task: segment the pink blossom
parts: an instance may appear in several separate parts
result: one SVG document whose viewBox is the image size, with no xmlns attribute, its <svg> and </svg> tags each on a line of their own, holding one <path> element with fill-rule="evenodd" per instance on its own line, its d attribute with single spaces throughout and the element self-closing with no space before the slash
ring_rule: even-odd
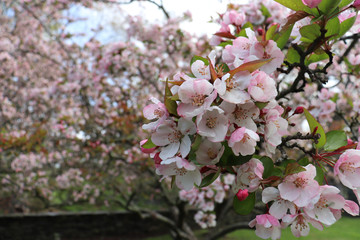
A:
<svg viewBox="0 0 360 240">
<path fill-rule="evenodd" d="M 197 128 L 197 132 L 202 136 L 207 137 L 210 141 L 215 142 L 220 142 L 224 140 L 228 130 L 229 121 L 227 117 L 223 114 L 224 112 L 223 110 L 218 107 L 214 106 L 209 108 L 204 112 L 205 113 L 199 115 L 196 120 Z"/>
<path fill-rule="evenodd" d="M 242 156 L 249 155 L 253 154 L 255 151 L 256 142 L 260 140 L 260 139 L 257 133 L 244 127 L 241 127 L 234 131 L 231 136 L 228 142 L 229 147 L 231 147 L 235 155 L 239 156 L 240 153 Z"/>
<path fill-rule="evenodd" d="M 181 102 L 178 107 L 177 111 L 179 115 L 187 118 L 196 116 L 204 112 L 209 107 L 216 97 L 218 93 L 214 89 L 212 84 L 208 80 L 204 79 L 193 79 L 185 81 L 179 88 L 178 93 L 179 98 Z"/>
<path fill-rule="evenodd" d="M 252 101 L 248 102 L 244 104 L 234 104 L 223 101 L 220 106 L 226 113 L 229 117 L 230 123 L 235 124 L 239 127 L 245 127 L 255 132 L 257 131 L 257 127 L 253 119 L 257 119 L 259 115 L 260 111 Z"/>
<path fill-rule="evenodd" d="M 320 188 L 318 182 L 314 178 L 316 175 L 316 169 L 311 163 L 305 167 L 306 171 L 301 172 L 293 174 L 286 176 L 281 184 L 279 184 L 278 189 L 279 189 L 281 198 L 294 202 L 298 207 L 305 207 L 315 199 L 319 199 L 320 195 Z"/>
<path fill-rule="evenodd" d="M 345 199 L 339 194 L 340 190 L 333 186 L 323 185 L 325 186 L 320 186 L 320 197 L 318 201 L 314 204 L 307 205 L 304 209 L 305 213 L 310 217 L 326 225 L 331 225 L 337 221 L 331 210 L 333 209 L 337 210 L 342 209 L 345 205 Z"/>
<path fill-rule="evenodd" d="M 221 81 L 220 79 L 216 79 L 214 83 L 214 86 L 218 93 L 221 98 L 228 102 L 237 104 L 241 104 L 246 103 L 249 99 L 250 101 L 250 97 L 249 95 L 245 90 L 248 86 L 250 79 L 251 75 L 246 71 L 244 71 L 239 73 L 232 77 L 230 77 L 230 74 L 226 74 L 222 77 Z"/>
<path fill-rule="evenodd" d="M 220 143 L 216 142 L 212 142 L 206 139 L 200 144 L 198 151 L 197 149 L 196 154 L 196 161 L 201 164 L 208 165 L 214 165 L 219 162 L 220 159 L 223 154 L 225 147 Z"/>
<path fill-rule="evenodd" d="M 322 231 L 323 229 L 323 225 L 318 221 L 312 219 L 305 214 L 301 213 L 300 214 L 288 215 L 284 216 L 282 220 L 283 225 L 286 226 L 291 224 L 291 230 L 294 236 L 297 237 L 306 236 L 310 233 L 310 228 L 309 223 L 311 223 L 313 227 L 317 228 L 317 229 Z"/>
<path fill-rule="evenodd" d="M 194 134 L 196 131 L 196 127 L 194 123 L 190 120 L 185 119 L 181 117 L 178 122 L 178 126 L 176 126 L 174 122 L 168 121 L 158 127 L 155 133 L 153 133 L 151 139 L 154 144 L 162 147 L 160 151 L 160 158 L 164 160 L 172 157 L 180 150 L 181 156 L 186 157 L 190 151 L 191 140 L 190 139 L 189 134 Z"/>
<path fill-rule="evenodd" d="M 176 185 L 181 189 L 183 189 L 187 191 L 191 190 L 194 186 L 194 184 L 199 185 L 200 185 L 201 181 L 201 176 L 200 172 L 196 166 L 193 163 L 189 162 L 185 159 L 175 156 L 177 157 L 171 158 L 173 159 L 168 159 L 167 164 L 163 164 L 164 162 L 156 168 L 156 172 L 158 175 L 171 176 L 176 176 Z"/>
<path fill-rule="evenodd" d="M 269 209 L 270 214 L 278 219 L 280 219 L 285 216 L 289 209 L 291 214 L 295 214 L 296 212 L 296 208 L 295 204 L 287 200 L 281 198 L 279 190 L 273 187 L 268 187 L 263 190 L 262 195 L 262 200 L 265 204 L 271 201 L 274 201 Z"/>
<path fill-rule="evenodd" d="M 267 102 L 275 98 L 277 94 L 276 86 L 275 85 L 275 81 L 263 71 L 258 71 L 253 73 L 250 82 L 248 89 L 248 91 L 251 96 L 255 101 L 262 102 Z"/>
<path fill-rule="evenodd" d="M 315 8 L 316 7 L 320 4 L 322 0 L 302 0 L 303 4 L 311 8 Z"/>
<path fill-rule="evenodd" d="M 255 158 L 252 158 L 251 160 L 246 163 L 242 164 L 237 171 L 237 175 L 233 186 L 233 190 L 236 192 L 240 189 L 245 190 L 246 188 L 249 192 L 253 192 L 257 190 L 259 186 L 262 179 L 262 175 L 264 170 L 264 167 L 261 161 Z"/>
<path fill-rule="evenodd" d="M 350 150 L 346 150 L 343 154 L 341 154 L 334 167 L 334 172 L 336 176 L 339 176 L 339 178 L 342 183 L 342 184 L 351 189 L 360 189 L 360 150 L 348 149 Z"/>
<path fill-rule="evenodd" d="M 257 215 L 255 219 L 252 220 L 249 224 L 249 225 L 252 229 L 255 225 L 256 229 L 255 232 L 257 236 L 263 239 L 271 238 L 272 240 L 279 239 L 280 239 L 281 235 L 281 226 L 279 220 L 272 216 L 268 214 L 264 214 L 262 215 Z"/>
</svg>

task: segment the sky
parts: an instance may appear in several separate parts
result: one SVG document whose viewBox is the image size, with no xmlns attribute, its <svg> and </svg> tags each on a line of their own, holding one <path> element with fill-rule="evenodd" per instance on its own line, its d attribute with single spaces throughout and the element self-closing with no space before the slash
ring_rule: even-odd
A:
<svg viewBox="0 0 360 240">
<path fill-rule="evenodd" d="M 145 1 L 141 2 L 134 2 L 130 4 L 121 5 L 121 11 L 116 6 L 109 8 L 103 8 L 99 7 L 95 10 L 86 8 L 85 7 L 75 6 L 67 13 L 70 16 L 84 19 L 68 26 L 67 29 L 70 33 L 76 33 L 81 32 L 88 33 L 83 36 L 79 36 L 75 38 L 76 42 L 81 45 L 87 42 L 92 35 L 90 33 L 100 25 L 106 26 L 99 35 L 96 36 L 97 39 L 104 43 L 112 42 L 121 40 L 121 34 L 114 32 L 112 26 L 118 27 L 120 30 L 122 22 L 121 17 L 126 14 L 135 15 L 141 15 L 150 22 L 164 21 L 165 17 L 162 11 L 158 9 L 155 5 Z M 219 29 L 219 25 L 214 23 L 208 23 L 213 18 L 217 19 L 217 13 L 224 13 L 228 3 L 245 4 L 249 0 L 168 0 L 163 0 L 164 7 L 172 17 L 180 16 L 187 11 L 191 11 L 193 21 L 184 23 L 180 26 L 189 32 L 200 36 L 205 34 L 209 37 Z M 158 2 L 161 0 L 154 0 Z"/>
</svg>

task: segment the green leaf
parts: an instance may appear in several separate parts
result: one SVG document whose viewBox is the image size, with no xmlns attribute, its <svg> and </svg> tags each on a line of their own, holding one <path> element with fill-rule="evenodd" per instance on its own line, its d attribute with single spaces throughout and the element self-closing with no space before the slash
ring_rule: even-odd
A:
<svg viewBox="0 0 360 240">
<path fill-rule="evenodd" d="M 276 166 L 277 167 L 274 167 L 272 172 L 271 175 L 272 176 L 277 176 L 282 177 L 283 175 L 283 171 L 280 169 L 282 168 L 280 168 Z"/>
<path fill-rule="evenodd" d="M 274 163 L 271 158 L 267 157 L 261 157 L 260 160 L 263 164 L 264 168 L 263 177 L 262 175 L 263 179 L 269 178 L 268 177 L 272 176 L 272 174 L 274 167 Z"/>
<path fill-rule="evenodd" d="M 356 14 L 355 16 L 354 16 L 343 21 L 340 25 L 340 30 L 338 35 L 341 37 L 342 36 L 348 31 L 349 31 L 354 24 L 356 20 L 357 16 Z"/>
<path fill-rule="evenodd" d="M 221 63 L 218 65 L 218 69 L 222 69 L 223 72 L 226 73 L 230 71 L 230 69 L 227 64 L 223 63 Z"/>
<path fill-rule="evenodd" d="M 156 147 L 156 146 L 152 141 L 150 137 L 145 144 L 141 146 L 142 148 L 149 149 Z"/>
<path fill-rule="evenodd" d="M 271 14 L 267 8 L 266 8 L 264 4 L 261 4 L 260 10 L 265 18 L 267 18 L 271 17 Z"/>
<path fill-rule="evenodd" d="M 340 9 L 348 5 L 354 1 L 355 0 L 342 0 L 340 4 L 339 3 L 339 7 Z"/>
<path fill-rule="evenodd" d="M 202 137 L 198 134 L 195 138 L 195 139 L 191 147 L 192 152 L 193 151 L 197 151 L 202 141 Z"/>
<path fill-rule="evenodd" d="M 202 179 L 202 181 L 200 185 L 199 184 L 199 188 L 201 188 L 209 186 L 211 184 L 218 178 L 221 171 L 221 168 L 219 168 L 216 173 L 211 173 Z"/>
<path fill-rule="evenodd" d="M 300 56 L 298 52 L 292 47 L 290 47 L 287 53 L 286 58 L 288 62 L 292 64 L 297 62 L 298 64 L 300 61 Z"/>
<path fill-rule="evenodd" d="M 317 38 L 321 35 L 320 28 L 321 27 L 317 24 L 309 24 L 311 25 L 307 25 L 300 28 L 300 30 L 299 30 L 302 37 L 311 41 L 315 40 Z"/>
<path fill-rule="evenodd" d="M 255 104 L 260 110 L 264 108 L 268 105 L 269 102 L 255 102 Z"/>
<path fill-rule="evenodd" d="M 227 166 L 234 166 L 241 165 L 249 161 L 252 157 L 252 155 L 242 156 L 243 155 L 235 156 L 232 150 L 227 144 L 228 143 L 224 143 L 225 149 L 223 154 L 220 160 L 216 165 L 224 167 Z"/>
<path fill-rule="evenodd" d="M 331 14 L 336 7 L 340 4 L 341 0 L 322 0 L 320 4 L 319 3 L 318 7 L 322 13 L 327 14 Z"/>
<path fill-rule="evenodd" d="M 288 8 L 289 8 L 295 11 L 304 11 L 312 13 L 312 11 L 310 11 L 310 8 L 303 4 L 302 0 L 274 0 L 277 2 Z"/>
<path fill-rule="evenodd" d="M 314 179 L 321 185 L 323 184 L 324 178 L 324 172 L 322 168 L 323 167 L 317 166 L 316 167 L 316 175 Z"/>
<path fill-rule="evenodd" d="M 168 79 L 167 78 L 165 86 L 165 90 L 164 103 L 169 113 L 174 114 L 172 115 L 178 116 L 177 111 L 177 105 L 176 101 L 171 99 L 172 95 L 173 96 L 169 87 L 168 83 Z"/>
<path fill-rule="evenodd" d="M 307 166 L 309 163 L 309 161 L 307 157 L 305 157 L 303 158 L 298 161 L 299 165 L 303 166 Z"/>
<path fill-rule="evenodd" d="M 331 131 L 327 133 L 326 134 L 326 143 L 324 146 L 324 150 L 327 151 L 332 151 L 337 149 L 343 146 L 346 146 L 347 144 L 347 137 L 345 132 L 344 131 L 340 131 L 334 130 L 336 131 Z"/>
<path fill-rule="evenodd" d="M 233 203 L 233 207 L 236 213 L 242 215 L 247 215 L 251 213 L 255 205 L 255 192 L 251 192 L 246 199 L 242 201 L 239 201 L 236 195 L 234 196 Z"/>
<path fill-rule="evenodd" d="M 320 139 L 319 139 L 317 144 L 315 144 L 315 147 L 318 149 L 324 146 L 326 142 L 326 136 L 323 128 L 313 116 L 309 113 L 307 109 L 304 108 L 304 113 L 309 125 L 311 133 L 313 133 L 316 127 L 317 127 L 317 129 L 316 133 L 321 135 Z"/>
<path fill-rule="evenodd" d="M 338 34 L 340 31 L 340 22 L 338 18 L 337 17 L 330 19 L 326 24 L 325 28 L 327 31 L 324 37 L 329 37 L 333 35 L 334 35 L 331 39 L 335 38 Z"/>
<path fill-rule="evenodd" d="M 195 61 L 199 60 L 204 62 L 206 64 L 204 65 L 209 65 L 209 63 L 208 59 L 205 58 L 200 56 L 193 56 L 193 57 L 190 62 L 190 67 Z"/>
<path fill-rule="evenodd" d="M 304 171 L 305 171 L 307 170 L 298 163 L 296 162 L 292 162 L 294 163 L 290 163 L 286 166 L 285 171 L 285 176 L 297 173 Z"/>
<path fill-rule="evenodd" d="M 277 44 L 277 46 L 281 49 L 283 49 L 286 45 L 290 37 L 290 35 L 292 31 L 294 24 L 291 24 L 290 26 L 285 29 L 280 31 L 279 33 L 274 36 L 274 40 Z"/>
<path fill-rule="evenodd" d="M 277 29 L 278 29 L 279 25 L 278 24 L 274 24 L 270 26 L 266 33 L 266 40 L 270 40 L 273 39 L 273 38 L 275 34 Z"/>
<path fill-rule="evenodd" d="M 232 45 L 233 42 L 230 40 L 229 41 L 225 41 L 220 43 L 218 46 L 223 47 L 227 46 L 228 45 Z"/>
<path fill-rule="evenodd" d="M 329 58 L 328 54 L 324 52 L 323 52 L 319 54 L 315 53 L 312 54 L 306 59 L 305 64 L 308 65 L 312 63 L 313 63 L 325 60 Z"/>
</svg>

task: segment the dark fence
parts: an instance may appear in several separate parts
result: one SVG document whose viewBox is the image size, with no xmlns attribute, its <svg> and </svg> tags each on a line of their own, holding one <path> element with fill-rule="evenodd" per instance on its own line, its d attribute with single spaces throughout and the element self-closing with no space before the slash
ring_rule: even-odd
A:
<svg viewBox="0 0 360 240">
<path fill-rule="evenodd" d="M 162 234 L 167 233 L 167 226 L 160 222 L 149 218 L 141 220 L 140 216 L 134 213 L 120 212 L 83 212 L 81 213 L 53 213 L 31 214 L 26 215 L 18 214 L 4 216 L 0 216 L 0 240 L 11 240 L 96 240 L 114 240 L 141 239 Z"/>
</svg>

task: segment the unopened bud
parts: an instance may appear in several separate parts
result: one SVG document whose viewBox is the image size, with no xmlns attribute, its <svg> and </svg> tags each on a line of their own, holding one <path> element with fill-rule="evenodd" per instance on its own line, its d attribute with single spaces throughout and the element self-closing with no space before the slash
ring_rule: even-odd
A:
<svg viewBox="0 0 360 240">
<path fill-rule="evenodd" d="M 291 126 L 293 127 L 297 125 L 294 123 L 290 123 L 290 127 Z"/>
<path fill-rule="evenodd" d="M 154 163 L 157 165 L 161 164 L 162 160 L 159 156 L 160 153 L 156 153 L 154 157 Z"/>
<path fill-rule="evenodd" d="M 147 139 L 142 140 L 140 142 L 140 146 L 141 152 L 145 153 L 149 153 L 147 154 L 154 152 L 156 149 L 156 147 L 152 148 L 145 148 L 141 147 L 149 140 Z"/>
<path fill-rule="evenodd" d="M 243 201 L 247 198 L 249 194 L 247 189 L 242 190 L 241 188 L 237 193 L 236 195 L 239 201 Z"/>
<path fill-rule="evenodd" d="M 356 8 L 358 11 L 360 8 L 360 0 L 355 0 L 355 1 L 352 6 Z"/>
<path fill-rule="evenodd" d="M 304 111 L 304 107 L 300 107 L 302 106 L 298 107 L 297 107 L 294 112 L 294 114 L 302 114 Z"/>
<path fill-rule="evenodd" d="M 310 8 L 314 8 L 318 6 L 321 2 L 323 0 L 302 0 L 303 4 L 309 7 Z"/>
<path fill-rule="evenodd" d="M 260 37 L 261 36 L 264 34 L 264 30 L 262 28 L 258 28 L 257 31 Z"/>
<path fill-rule="evenodd" d="M 210 168 L 206 166 L 202 167 L 200 170 L 201 175 L 202 174 L 208 171 L 209 169 L 210 171 Z"/>
</svg>

